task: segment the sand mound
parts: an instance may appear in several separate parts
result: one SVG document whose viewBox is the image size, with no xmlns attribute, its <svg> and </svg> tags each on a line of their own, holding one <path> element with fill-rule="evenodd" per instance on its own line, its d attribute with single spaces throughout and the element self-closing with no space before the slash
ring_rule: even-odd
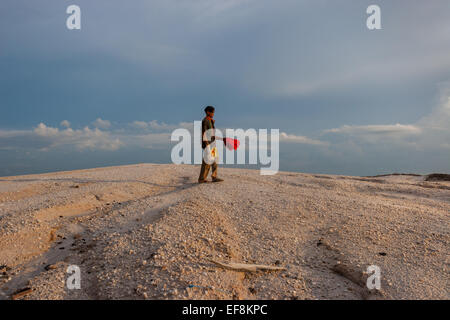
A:
<svg viewBox="0 0 450 320">
<path fill-rule="evenodd" d="M 450 181 L 450 174 L 438 174 L 434 173 L 436 174 L 431 174 L 427 176 L 426 181 Z"/>
</svg>

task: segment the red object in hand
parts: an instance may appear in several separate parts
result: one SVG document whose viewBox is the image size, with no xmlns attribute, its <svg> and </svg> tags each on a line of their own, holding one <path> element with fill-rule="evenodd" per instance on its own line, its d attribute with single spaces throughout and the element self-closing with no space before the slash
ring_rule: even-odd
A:
<svg viewBox="0 0 450 320">
<path fill-rule="evenodd" d="M 240 141 L 236 139 L 228 138 L 224 138 L 224 140 L 223 140 L 226 146 L 229 150 L 237 150 L 240 144 Z"/>
</svg>

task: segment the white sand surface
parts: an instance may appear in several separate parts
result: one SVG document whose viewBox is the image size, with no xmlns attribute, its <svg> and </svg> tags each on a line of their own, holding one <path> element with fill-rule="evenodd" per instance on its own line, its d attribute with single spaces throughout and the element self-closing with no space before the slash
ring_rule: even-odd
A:
<svg viewBox="0 0 450 320">
<path fill-rule="evenodd" d="M 200 166 L 139 164 L 135 165 L 0 178 L 0 299 L 8 299 L 17 291 L 27 287 L 33 291 L 22 299 L 449 299 L 450 182 L 426 182 L 422 176 L 390 176 L 371 178 L 282 172 L 273 176 L 260 176 L 257 170 L 229 169 L 218 168 L 223 183 L 196 184 Z M 283 271 L 242 272 L 222 268 L 211 261 L 260 264 L 284 267 Z M 68 276 L 65 269 L 72 264 L 79 266 L 81 271 L 81 290 L 68 290 L 65 283 Z M 371 265 L 379 266 L 381 273 L 381 290 L 368 290 L 366 286 L 366 268 Z"/>
</svg>

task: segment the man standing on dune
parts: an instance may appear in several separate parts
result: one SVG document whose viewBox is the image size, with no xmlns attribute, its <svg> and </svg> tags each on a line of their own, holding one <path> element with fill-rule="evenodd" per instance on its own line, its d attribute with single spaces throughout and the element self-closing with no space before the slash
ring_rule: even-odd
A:
<svg viewBox="0 0 450 320">
<path fill-rule="evenodd" d="M 212 143 L 216 140 L 215 133 L 215 120 L 213 119 L 215 110 L 214 106 L 208 106 L 204 109 L 206 116 L 202 121 L 202 149 L 205 149 L 208 145 Z M 216 162 L 214 162 L 210 165 L 206 163 L 204 159 L 202 159 L 202 164 L 200 173 L 198 181 L 200 183 L 204 183 L 208 181 L 206 179 L 207 177 L 211 166 L 212 172 L 211 176 L 212 178 L 212 182 L 219 182 L 224 181 L 217 177 L 218 166 Z M 205 133 L 210 129 L 212 133 L 209 141 Z M 217 139 L 224 140 L 221 138 L 217 137 Z"/>
</svg>

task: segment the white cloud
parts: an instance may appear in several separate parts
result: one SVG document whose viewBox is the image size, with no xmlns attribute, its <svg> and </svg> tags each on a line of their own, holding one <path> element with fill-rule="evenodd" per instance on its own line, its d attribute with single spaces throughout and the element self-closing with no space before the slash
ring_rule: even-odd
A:
<svg viewBox="0 0 450 320">
<path fill-rule="evenodd" d="M 362 145 L 367 142 L 377 144 L 381 147 L 389 145 L 412 147 L 418 150 L 447 148 L 450 140 L 450 84 L 446 83 L 441 91 L 441 100 L 439 105 L 433 109 L 431 113 L 412 124 L 408 124 L 364 125 L 344 125 L 340 127 L 322 131 L 324 135 L 331 135 L 334 137 L 342 136 L 348 138 L 347 142 L 357 143 L 358 141 Z"/>
<path fill-rule="evenodd" d="M 170 143 L 170 133 L 151 133 L 147 134 L 134 136 L 132 137 L 132 141 L 129 143 L 135 146 L 142 148 L 152 149 L 156 149 L 161 147 L 168 146 Z"/>
<path fill-rule="evenodd" d="M 143 121 L 134 121 L 132 124 L 131 122 L 131 126 L 138 129 L 147 129 L 148 127 L 148 123 Z"/>
<path fill-rule="evenodd" d="M 111 127 L 111 122 L 108 120 L 104 120 L 100 118 L 97 118 L 93 123 L 93 124 L 96 128 L 105 129 L 109 129 L 107 128 Z"/>
<path fill-rule="evenodd" d="M 98 128 L 92 129 L 86 127 L 80 130 L 74 130 L 70 128 L 63 130 L 46 126 L 44 123 L 40 123 L 32 132 L 36 135 L 46 139 L 45 141 L 49 144 L 42 150 L 47 150 L 51 148 L 55 148 L 63 146 L 74 146 L 80 150 L 89 149 L 108 150 L 113 151 L 118 149 L 122 144 L 119 138 L 112 136 L 110 132 L 99 130 Z"/>
<path fill-rule="evenodd" d="M 418 125 L 420 125 L 426 128 L 445 131 L 450 131 L 450 83 L 446 83 L 442 85 L 441 92 L 441 98 L 440 103 L 437 108 L 433 109 L 431 113 L 418 121 Z"/>
<path fill-rule="evenodd" d="M 70 121 L 64 120 L 60 124 L 66 128 L 62 129 L 49 126 L 43 123 L 39 123 L 36 127 L 30 130 L 0 130 L 0 149 L 6 150 L 21 149 L 48 151 L 52 149 L 65 148 L 73 148 L 80 151 L 87 150 L 97 150 L 114 151 L 124 147 L 134 147 L 151 149 L 164 147 L 170 145 L 170 135 L 172 131 L 177 128 L 185 128 L 189 129 L 193 128 L 193 123 L 181 122 L 177 124 L 168 124 L 154 120 L 148 122 L 140 121 L 134 121 L 128 126 L 113 128 L 110 122 L 99 118 L 95 121 L 96 127 L 91 129 L 87 126 L 81 129 L 74 129 L 70 128 Z M 100 130 L 99 126 L 108 127 Z M 142 130 L 137 132 L 131 128 Z"/>
<path fill-rule="evenodd" d="M 45 137 L 53 137 L 57 136 L 60 132 L 58 128 L 47 127 L 44 123 L 40 123 L 34 130 L 34 133 L 40 136 Z M 70 130 L 69 128 L 66 132 Z"/>
<path fill-rule="evenodd" d="M 193 123 L 185 122 L 181 122 L 177 124 L 167 124 L 163 122 L 159 122 L 156 120 L 152 120 L 148 122 L 140 121 L 135 121 L 130 124 L 133 128 L 139 129 L 160 132 L 170 132 L 178 128 L 192 129 L 193 127 Z"/>
<path fill-rule="evenodd" d="M 161 123 L 156 120 L 153 120 L 148 123 L 149 128 L 155 130 L 169 130 L 174 127 L 169 125 L 163 122 L 161 122 Z"/>
<path fill-rule="evenodd" d="M 284 133 L 286 132 L 281 132 L 280 135 L 280 141 L 283 142 L 297 143 L 321 146 L 326 146 L 330 144 L 328 142 L 312 139 L 305 136 L 301 136 L 290 134 Z"/>
<path fill-rule="evenodd" d="M 13 137 L 21 136 L 25 135 L 30 131 L 24 130 L 0 130 L 0 139 L 3 139 Z"/>
<path fill-rule="evenodd" d="M 91 129 L 87 127 L 75 130 L 71 128 L 67 128 L 62 130 L 41 123 L 32 130 L 0 130 L 0 149 L 6 149 L 10 150 L 15 149 L 37 149 L 42 151 L 46 151 L 53 149 L 68 147 L 72 147 L 78 150 L 106 150 L 113 151 L 119 149 L 123 144 L 120 137 L 108 131 L 104 131 L 97 128 Z"/>
<path fill-rule="evenodd" d="M 325 130 L 324 133 L 333 133 L 355 135 L 371 135 L 388 136 L 393 137 L 400 136 L 415 135 L 419 134 L 423 131 L 420 127 L 413 125 L 404 125 L 399 123 L 392 125 L 361 125 L 363 126 L 346 125 L 336 128 Z"/>
<path fill-rule="evenodd" d="M 60 125 L 67 128 L 70 128 L 71 125 L 69 121 L 68 120 L 65 120 L 61 121 Z"/>
</svg>

